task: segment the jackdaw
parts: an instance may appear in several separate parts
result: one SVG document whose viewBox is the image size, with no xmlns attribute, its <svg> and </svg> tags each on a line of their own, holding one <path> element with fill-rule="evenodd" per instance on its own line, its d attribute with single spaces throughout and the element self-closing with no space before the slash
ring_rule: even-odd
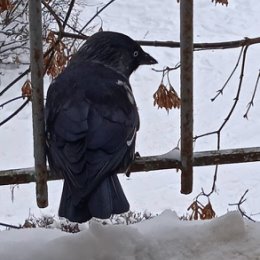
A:
<svg viewBox="0 0 260 260">
<path fill-rule="evenodd" d="M 129 205 L 116 174 L 120 171 L 126 171 L 134 159 L 136 134 L 139 128 L 139 117 L 137 107 L 129 81 L 130 74 L 137 69 L 139 65 L 154 64 L 158 62 L 142 49 L 139 44 L 124 34 L 113 32 L 98 32 L 87 39 L 85 43 L 72 58 L 67 67 L 51 84 L 48 90 L 45 110 L 46 124 L 46 146 L 48 159 L 51 172 L 61 175 L 64 179 L 64 183 L 59 210 L 59 216 L 64 217 L 74 222 L 84 222 L 94 217 L 103 219 L 108 218 L 113 214 L 123 213 L 129 210 Z"/>
</svg>

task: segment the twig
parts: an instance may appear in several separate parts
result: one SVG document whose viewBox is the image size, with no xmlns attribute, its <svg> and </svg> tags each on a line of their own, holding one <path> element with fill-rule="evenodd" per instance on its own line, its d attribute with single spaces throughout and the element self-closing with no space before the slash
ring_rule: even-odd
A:
<svg viewBox="0 0 260 260">
<path fill-rule="evenodd" d="M 0 105 L 1 109 L 2 108 L 6 105 L 16 100 L 23 98 L 23 96 L 20 96 L 13 98 L 1 104 Z"/>
<path fill-rule="evenodd" d="M 180 68 L 181 64 L 179 63 L 178 63 L 174 66 L 176 67 L 169 67 L 167 66 L 166 68 L 162 69 L 161 70 L 152 68 L 153 71 L 158 72 L 163 72 L 165 74 L 167 72 L 169 72 L 173 70 L 178 70 L 176 69 Z"/>
<path fill-rule="evenodd" d="M 255 96 L 259 81 L 260 77 L 260 69 L 259 72 L 256 82 L 253 94 L 251 99 L 247 106 L 247 110 L 243 117 L 247 119 L 248 119 L 248 115 L 249 111 L 254 104 L 254 100 Z"/>
<path fill-rule="evenodd" d="M 221 131 L 227 123 L 233 113 L 236 106 L 238 102 L 241 90 L 243 80 L 245 65 L 247 51 L 249 46 L 244 47 L 246 48 L 242 48 L 243 52 L 242 64 L 241 67 L 240 78 L 236 96 L 234 99 L 234 102 L 227 116 L 222 124 L 219 128 L 218 130 L 210 132 L 200 135 L 194 137 L 194 141 L 195 141 L 199 138 L 215 134 L 217 134 L 217 150 L 221 150 L 220 149 Z M 207 195 L 203 190 L 202 194 L 209 197 L 215 190 L 216 189 L 216 185 L 218 170 L 218 164 L 216 164 L 215 169 L 213 180 L 212 188 L 211 190 Z M 242 52 L 241 52 L 237 63 L 236 66 L 238 64 L 241 57 Z M 233 69 L 233 71 L 232 74 L 234 71 Z M 259 74 L 260 76 L 260 71 Z"/>
<path fill-rule="evenodd" d="M 211 99 L 212 102 L 216 100 L 215 99 L 221 94 L 222 95 L 225 88 L 232 77 L 238 66 L 244 49 L 244 46 L 242 46 L 237 62 L 233 70 L 228 78 L 221 89 L 218 90 L 216 96 L 212 98 Z"/>
<path fill-rule="evenodd" d="M 23 228 L 21 226 L 17 226 L 4 223 L 0 222 L 0 226 L 3 226 L 7 228 L 19 229 Z"/>
<path fill-rule="evenodd" d="M 230 118 L 233 113 L 236 106 L 238 102 L 240 95 L 242 85 L 243 81 L 244 72 L 245 68 L 245 64 L 247 51 L 249 46 L 246 46 L 244 49 L 243 54 L 242 63 L 241 67 L 240 78 L 236 96 L 234 99 L 234 102 L 227 116 L 222 124 L 219 128 L 218 130 L 203 134 L 195 136 L 193 140 L 197 140 L 199 138 L 215 134 L 217 134 L 218 138 L 217 139 L 217 148 L 220 149 L 220 134 L 222 130 Z"/>
<path fill-rule="evenodd" d="M 27 69 L 15 79 L 10 83 L 0 92 L 0 96 L 1 96 L 10 88 L 21 79 L 30 72 L 30 68 Z"/>
<path fill-rule="evenodd" d="M 30 67 L 27 69 L 15 79 L 10 83 L 0 92 L 0 96 L 1 96 L 9 89 L 20 80 L 29 73 L 30 73 L 31 70 Z M 60 41 L 59 38 L 54 45 L 44 53 L 44 57 L 48 56 L 51 52 L 52 53 L 51 55 L 55 54 L 53 52 L 53 51 L 56 46 Z"/>
<path fill-rule="evenodd" d="M 98 17 L 100 13 L 104 10 L 116 0 L 111 0 L 106 4 L 102 7 L 102 8 L 97 11 L 95 15 L 93 15 L 91 19 L 81 28 L 80 32 L 83 32 L 88 25 L 97 17 Z"/>
<path fill-rule="evenodd" d="M 67 10 L 66 16 L 63 22 L 62 26 L 63 30 L 62 31 L 64 30 L 67 24 L 68 20 L 70 16 L 75 3 L 75 0 L 71 0 L 68 11 Z"/>
<path fill-rule="evenodd" d="M 163 85 L 163 81 L 166 74 L 167 76 L 169 85 L 171 86 L 170 81 L 169 75 L 170 71 L 176 70 L 181 67 L 180 63 L 178 63 L 174 66 L 176 67 L 168 67 L 168 66 L 162 69 L 156 69 L 152 68 L 153 71 L 162 73 L 161 85 L 162 83 Z"/>
<path fill-rule="evenodd" d="M 243 81 L 245 67 L 246 57 L 247 51 L 249 46 L 246 46 L 243 52 L 243 56 L 242 61 L 241 70 L 239 83 L 236 97 L 235 97 L 233 106 L 232 106 L 230 111 L 228 115 L 219 129 L 219 133 L 221 131 L 226 124 L 230 118 L 236 106 L 239 99 L 240 94 Z"/>
<path fill-rule="evenodd" d="M 63 38 L 66 33 L 64 32 L 65 26 L 69 27 L 71 29 L 78 34 L 73 34 L 75 35 L 80 34 L 78 35 L 84 36 L 84 34 L 83 34 L 75 28 L 74 28 L 70 25 L 68 23 L 66 19 L 67 18 L 68 20 L 71 13 L 72 9 L 70 11 L 70 8 L 72 8 L 70 4 L 70 6 L 68 11 L 64 20 L 56 14 L 52 7 L 44 0 L 42 0 L 43 5 L 45 6 L 47 10 L 51 13 L 57 23 L 59 28 L 59 32 L 53 32 L 57 35 L 59 35 Z M 73 2 L 75 2 L 74 0 Z M 74 3 L 73 4 L 74 6 Z"/>
<path fill-rule="evenodd" d="M 215 169 L 214 174 L 212 187 L 210 193 L 207 195 L 209 196 L 214 192 L 216 191 L 216 184 L 217 180 L 218 170 L 219 165 L 217 164 L 215 167 Z"/>
<path fill-rule="evenodd" d="M 230 203 L 229 206 L 237 206 L 238 209 L 242 216 L 245 217 L 250 220 L 254 222 L 256 222 L 255 220 L 248 216 L 245 212 L 241 207 L 241 206 L 246 200 L 246 198 L 245 197 L 249 190 L 247 189 L 244 193 L 240 199 L 238 203 Z"/>
<path fill-rule="evenodd" d="M 30 100 L 28 98 L 18 109 L 5 119 L 4 120 L 0 122 L 0 126 L 4 125 L 4 124 L 14 117 L 16 115 L 28 104 Z"/>
<path fill-rule="evenodd" d="M 0 96 L 1 96 L 8 90 L 16 83 L 26 75 L 29 73 L 30 73 L 30 68 L 28 68 L 20 75 L 10 83 L 0 92 Z M 49 5 L 43 0 L 42 1 L 43 4 L 53 16 L 56 21 L 58 25 L 60 30 L 63 28 L 61 22 L 62 21 Z M 53 46 L 44 53 L 44 57 L 48 56 L 49 54 L 53 52 L 53 50 L 56 45 L 57 44 L 58 44 L 61 39 L 62 38 L 64 37 L 62 32 L 58 33 L 61 35 L 59 40 L 59 37 L 55 45 L 55 46 Z M 65 22 L 64 20 L 63 24 Z M 82 32 L 77 32 L 80 33 Z"/>
<path fill-rule="evenodd" d="M 89 24 L 97 17 L 98 17 L 101 12 L 105 10 L 108 6 L 112 4 L 115 0 L 111 0 L 106 4 L 92 16 L 90 20 L 81 28 L 79 32 L 82 33 Z M 71 47 L 74 45 L 77 38 L 74 38 L 74 40 L 71 45 Z M 86 37 L 85 40 L 87 37 L 86 35 Z M 64 35 L 63 37 L 65 37 Z"/>
<path fill-rule="evenodd" d="M 59 32 L 61 33 L 62 32 L 64 27 L 63 26 L 61 22 L 61 21 L 60 17 L 56 14 L 52 7 L 44 0 L 41 1 L 45 8 L 48 10 L 55 20 L 59 28 Z"/>
</svg>

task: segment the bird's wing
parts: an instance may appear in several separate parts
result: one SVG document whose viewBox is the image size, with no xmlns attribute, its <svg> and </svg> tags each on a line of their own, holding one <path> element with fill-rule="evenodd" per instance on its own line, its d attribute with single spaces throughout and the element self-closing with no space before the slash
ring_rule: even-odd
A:
<svg viewBox="0 0 260 260">
<path fill-rule="evenodd" d="M 139 126 L 139 120 L 136 106 L 131 91 L 129 84 L 124 78 L 115 72 L 100 65 L 92 64 L 85 66 L 79 64 L 75 67 L 70 68 L 53 82 L 48 91 L 46 107 L 46 119 L 47 131 L 48 155 L 50 166 L 62 174 L 66 181 L 75 200 L 79 200 L 89 195 L 106 176 L 114 174 L 120 168 L 126 168 L 133 158 L 135 134 Z"/>
</svg>

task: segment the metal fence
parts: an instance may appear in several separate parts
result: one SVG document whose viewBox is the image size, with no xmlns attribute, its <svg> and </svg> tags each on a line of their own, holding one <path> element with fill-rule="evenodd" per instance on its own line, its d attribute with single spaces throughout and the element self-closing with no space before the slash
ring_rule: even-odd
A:
<svg viewBox="0 0 260 260">
<path fill-rule="evenodd" d="M 153 156 L 137 158 L 131 166 L 131 172 L 148 171 L 178 168 L 181 173 L 181 192 L 187 194 L 192 192 L 193 172 L 193 166 L 199 166 L 225 164 L 260 161 L 260 147 L 235 149 L 207 151 L 205 152 L 193 152 L 193 52 L 194 48 L 193 39 L 193 0 L 180 0 L 180 30 L 181 78 L 181 143 L 180 160 L 178 159 L 165 156 Z M 36 196 L 38 207 L 46 207 L 48 203 L 47 181 L 57 179 L 57 177 L 51 175 L 46 166 L 46 156 L 44 150 L 45 143 L 44 128 L 44 122 L 43 81 L 43 56 L 41 34 L 42 36 L 41 11 L 41 1 L 35 0 L 29 0 L 30 36 L 31 78 L 33 91 L 32 97 L 34 148 L 35 165 L 34 168 L 5 170 L 0 172 L 0 185 L 19 184 L 23 183 L 36 182 Z"/>
</svg>

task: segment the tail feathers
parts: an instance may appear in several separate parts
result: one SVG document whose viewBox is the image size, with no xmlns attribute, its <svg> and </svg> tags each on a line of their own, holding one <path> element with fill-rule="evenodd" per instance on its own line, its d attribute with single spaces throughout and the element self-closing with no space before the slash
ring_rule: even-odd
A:
<svg viewBox="0 0 260 260">
<path fill-rule="evenodd" d="M 78 206 L 74 204 L 71 195 L 71 191 L 70 193 L 69 187 L 66 181 L 64 181 L 63 189 L 60 203 L 58 215 L 61 217 L 64 217 L 69 220 L 73 222 L 77 222 L 80 223 L 85 222 L 92 218 L 92 216 L 90 212 L 89 213 L 88 205 L 78 205 Z"/>
<path fill-rule="evenodd" d="M 91 196 L 88 203 L 90 211 L 93 217 L 102 218 L 102 219 L 109 218 L 113 214 L 119 214 L 125 212 L 129 210 L 129 205 L 117 176 L 116 174 L 105 179 L 101 184 L 95 191 Z"/>
<path fill-rule="evenodd" d="M 114 176 L 107 177 L 98 187 L 91 195 L 88 199 L 80 201 L 80 204 L 75 205 L 72 200 L 68 186 L 65 181 L 64 184 L 59 211 L 59 216 L 64 217 L 70 220 L 70 221 L 82 223 L 87 221 L 93 217 L 104 219 L 109 218 L 113 214 L 119 214 L 125 212 L 129 210 L 129 204 L 127 200 L 117 176 L 118 175 L 112 175 Z"/>
</svg>

